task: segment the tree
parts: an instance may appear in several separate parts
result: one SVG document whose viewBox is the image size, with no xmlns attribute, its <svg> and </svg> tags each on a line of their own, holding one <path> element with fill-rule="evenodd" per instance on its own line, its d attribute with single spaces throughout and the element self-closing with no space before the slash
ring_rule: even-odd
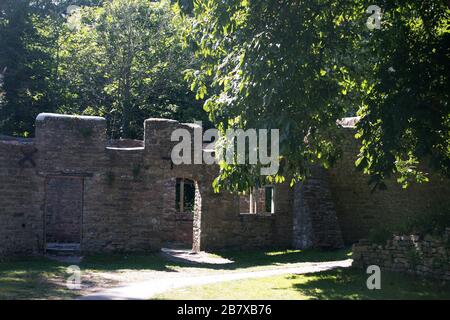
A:
<svg viewBox="0 0 450 320">
<path fill-rule="evenodd" d="M 367 73 L 373 75 L 363 94 L 363 103 L 357 112 L 361 117 L 358 127 L 358 137 L 363 145 L 356 165 L 371 176 L 371 181 L 376 187 L 385 188 L 383 181 L 390 176 L 396 176 L 398 181 L 405 187 L 414 182 L 423 182 L 429 180 L 428 174 L 430 170 L 440 173 L 443 177 L 450 177 L 450 127 L 449 84 L 450 32 L 449 25 L 450 11 L 446 1 L 430 1 L 402 1 L 398 3 L 383 1 L 379 4 L 383 9 L 383 18 L 382 29 L 369 36 L 367 44 L 368 52 L 372 57 L 365 56 L 370 63 Z"/>
<path fill-rule="evenodd" d="M 145 0 L 113 0 L 100 7 L 84 8 L 82 12 L 82 22 L 77 29 L 63 35 L 61 58 L 61 79 L 65 86 L 65 103 L 62 107 L 65 112 L 103 115 L 108 119 L 111 136 L 129 138 L 142 137 L 142 122 L 149 117 L 168 117 L 187 121 L 208 119 L 204 116 L 200 101 L 196 101 L 183 79 L 183 70 L 194 65 L 192 53 L 183 49 L 179 29 L 183 27 L 183 23 L 168 1 L 152 2 Z"/>
<path fill-rule="evenodd" d="M 34 115 L 38 110 L 49 106 L 49 95 L 47 91 L 51 59 L 41 48 L 40 44 L 46 40 L 39 37 L 33 25 L 33 18 L 35 13 L 26 0 L 15 1 L 7 0 L 0 3 L 0 41 L 2 45 L 0 49 L 0 69 L 7 68 L 3 78 L 4 100 L 0 107 L 0 127 L 4 133 L 28 136 L 32 131 L 32 124 L 34 120 Z"/>
<path fill-rule="evenodd" d="M 6 134 L 24 136 L 31 136 L 34 132 L 34 124 L 36 115 L 41 112 L 57 112 L 59 105 L 59 95 L 57 91 L 59 87 L 58 74 L 58 44 L 59 34 L 65 21 L 61 15 L 68 6 L 69 0 L 65 1 L 39 0 L 35 1 L 27 0 L 5 0 L 0 3 L 0 63 L 0 71 L 4 69 L 3 78 L 3 97 L 0 103 L 0 131 Z M 85 4 L 92 4 L 99 1 L 84 0 L 79 2 Z"/>
<path fill-rule="evenodd" d="M 106 116 L 110 137 L 141 138 L 143 134 L 142 122 L 149 117 L 168 117 L 183 121 L 208 120 L 202 108 L 202 101 L 196 101 L 183 77 L 183 70 L 197 65 L 190 48 L 183 48 L 180 30 L 187 21 L 180 18 L 178 6 L 172 6 L 169 1 L 131 0 L 116 0 L 55 1 L 7 0 L 0 5 L 0 39 L 4 45 L 0 50 L 0 68 L 7 67 L 4 82 L 5 97 L 0 109 L 0 131 L 9 135 L 33 136 L 35 116 L 41 112 L 54 112 Z"/>
<path fill-rule="evenodd" d="M 385 0 L 379 4 L 383 11 L 381 31 L 367 29 L 369 1 L 292 1 L 286 0 L 238 1 L 199 0 L 194 3 L 194 21 L 185 38 L 196 47 L 196 55 L 202 58 L 202 66 L 188 73 L 193 88 L 200 98 L 207 96 L 205 108 L 209 113 L 211 121 L 223 132 L 229 128 L 279 128 L 281 169 L 278 175 L 261 178 L 256 167 L 222 163 L 220 175 L 215 186 L 240 190 L 269 181 L 283 182 L 286 177 L 293 177 L 293 182 L 306 177 L 310 163 L 318 163 L 325 167 L 332 165 L 339 156 L 341 138 L 336 120 L 344 116 L 358 113 L 362 118 L 358 126 L 358 137 L 362 143 L 361 153 L 356 165 L 370 175 L 375 187 L 384 187 L 382 180 L 392 174 L 399 175 L 399 182 L 407 183 L 412 175 L 420 182 L 424 176 L 415 166 L 426 156 L 431 156 L 435 165 L 448 175 L 449 147 L 449 124 L 448 95 L 448 59 L 445 43 L 448 39 L 448 8 L 444 1 L 403 1 L 394 4 Z M 427 76 L 416 84 L 417 76 L 423 73 Z M 391 66 L 397 71 L 394 78 L 389 72 Z M 212 81 L 212 88 L 206 85 L 207 81 Z M 402 66 L 402 61 L 411 62 Z"/>
<path fill-rule="evenodd" d="M 187 33 L 188 39 L 198 47 L 197 53 L 204 61 L 200 69 L 191 71 L 189 75 L 193 85 L 200 97 L 209 94 L 205 106 L 213 123 L 221 130 L 241 128 L 280 129 L 280 151 L 282 166 L 278 175 L 266 177 L 270 182 L 275 181 L 279 182 L 290 176 L 297 180 L 305 176 L 310 163 L 320 163 L 327 167 L 335 161 L 339 153 L 339 131 L 335 120 L 356 110 L 356 98 L 350 90 L 357 85 L 351 74 L 361 68 L 352 62 L 358 54 L 356 50 L 359 25 L 363 17 L 356 19 L 354 12 L 362 8 L 361 4 L 347 1 L 338 2 L 332 1 L 222 1 L 206 0 L 196 2 L 194 9 L 195 22 Z M 244 189 L 262 183 L 258 169 L 252 166 L 241 166 L 222 163 L 221 174 L 216 185 L 233 189 Z M 209 91 L 205 84 L 212 77 L 213 88 Z"/>
</svg>

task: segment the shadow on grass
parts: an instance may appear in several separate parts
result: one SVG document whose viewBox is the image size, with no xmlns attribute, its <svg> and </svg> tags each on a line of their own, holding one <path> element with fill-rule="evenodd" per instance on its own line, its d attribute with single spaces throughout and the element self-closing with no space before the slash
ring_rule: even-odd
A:
<svg viewBox="0 0 450 320">
<path fill-rule="evenodd" d="M 157 253 L 141 254 L 121 254 L 85 256 L 82 262 L 78 264 L 81 270 L 88 270 L 102 272 L 112 272 L 121 270 L 178 272 L 180 268 L 201 268 L 215 270 L 234 270 L 262 266 L 274 266 L 291 263 L 341 260 L 349 258 L 349 249 L 334 251 L 308 250 L 250 251 L 228 251 L 214 252 L 214 254 L 235 262 L 221 265 L 209 264 L 194 264 L 181 261 L 169 261 Z M 77 296 L 81 293 L 66 289 L 65 281 L 69 275 L 65 272 L 70 263 L 51 260 L 44 257 L 16 259 L 8 262 L 0 262 L 0 299 L 69 299 Z M 95 285 L 84 278 L 83 285 Z"/>
<path fill-rule="evenodd" d="M 262 266 L 275 266 L 284 264 L 306 262 L 315 262 L 344 260 L 350 258 L 351 248 L 337 250 L 321 250 L 317 249 L 305 250 L 282 250 L 264 251 L 260 250 L 246 251 L 219 251 L 210 253 L 232 261 L 233 263 L 222 264 L 194 263 L 181 259 L 168 260 L 157 253 L 150 253 L 145 255 L 131 254 L 94 255 L 85 257 L 80 265 L 81 269 L 88 269 L 100 271 L 115 271 L 120 269 L 177 272 L 177 268 L 188 267 L 202 268 L 216 270 L 232 270 Z"/>
<path fill-rule="evenodd" d="M 99 271 L 114 271 L 127 269 L 128 270 L 143 270 L 154 271 L 177 272 L 174 267 L 184 267 L 190 265 L 186 263 L 180 263 L 168 261 L 156 253 L 150 253 L 148 254 L 118 254 L 85 256 L 83 260 L 80 264 L 80 269 L 87 269 Z"/>
<path fill-rule="evenodd" d="M 347 269 L 337 269 L 329 271 L 312 274 L 305 274 L 301 275 L 302 281 L 296 281 L 300 276 L 291 276 L 294 282 L 292 287 L 301 292 L 301 293 L 314 299 L 331 299 L 335 300 L 358 299 L 396 300 L 401 299 L 450 299 L 450 285 L 436 280 L 426 279 L 399 273 L 387 272 L 382 271 L 381 278 L 381 290 L 371 290 L 367 289 L 366 283 L 368 275 L 363 270 L 357 269 L 349 268 Z"/>
<path fill-rule="evenodd" d="M 62 265 L 61 263 L 42 258 L 28 258 L 25 260 L 21 259 L 16 261 L 4 262 L 0 262 L 0 300 L 31 299 L 43 299 L 52 298 L 67 299 L 72 298 L 77 295 L 76 292 L 68 290 L 65 284 L 66 272 L 67 265 Z"/>
</svg>

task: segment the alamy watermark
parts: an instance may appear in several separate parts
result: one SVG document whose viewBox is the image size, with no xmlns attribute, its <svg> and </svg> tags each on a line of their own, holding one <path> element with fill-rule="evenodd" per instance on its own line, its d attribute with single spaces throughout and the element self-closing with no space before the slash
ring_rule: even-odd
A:
<svg viewBox="0 0 450 320">
<path fill-rule="evenodd" d="M 377 30 L 381 29 L 381 9 L 379 6 L 375 5 L 371 5 L 367 8 L 366 12 L 371 14 L 368 18 L 366 24 L 367 28 L 370 30 L 379 29 Z"/>
<path fill-rule="evenodd" d="M 381 289 L 381 271 L 379 266 L 375 265 L 369 265 L 365 273 L 370 274 L 366 282 L 366 285 L 369 290 L 377 290 Z"/>
<path fill-rule="evenodd" d="M 78 265 L 72 265 L 68 267 L 67 268 L 66 272 L 71 275 L 67 278 L 66 284 L 67 288 L 71 290 L 80 290 L 81 288 L 81 271 Z"/>
<path fill-rule="evenodd" d="M 226 131 L 225 135 L 221 135 L 217 129 L 209 129 L 203 132 L 201 122 L 196 122 L 193 131 L 193 137 L 190 136 L 192 131 L 185 128 L 180 128 L 173 131 L 171 137 L 171 142 L 178 142 L 171 151 L 171 160 L 175 165 L 188 164 L 219 164 L 223 161 L 228 164 L 237 164 L 239 165 L 248 164 L 252 165 L 261 164 L 260 174 L 265 176 L 277 174 L 279 169 L 279 129 L 252 129 L 244 130 L 240 129 L 234 130 L 230 129 Z M 206 146 L 203 145 L 208 142 Z"/>
</svg>

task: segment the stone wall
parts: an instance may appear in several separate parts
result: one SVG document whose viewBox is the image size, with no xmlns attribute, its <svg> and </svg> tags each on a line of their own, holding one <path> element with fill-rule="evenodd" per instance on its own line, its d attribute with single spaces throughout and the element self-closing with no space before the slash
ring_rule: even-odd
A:
<svg viewBox="0 0 450 320">
<path fill-rule="evenodd" d="M 368 185 L 368 176 L 363 174 L 356 169 L 354 164 L 357 158 L 359 151 L 358 141 L 353 137 L 356 132 L 354 128 L 343 128 L 342 132 L 344 136 L 342 148 L 343 148 L 343 156 L 329 172 L 329 186 L 344 240 L 348 245 L 368 236 L 371 229 L 402 224 L 409 217 L 427 212 L 435 204 L 441 204 L 445 206 L 450 206 L 450 182 L 440 177 L 431 175 L 429 183 L 410 185 L 407 189 L 403 189 L 393 178 L 387 181 L 387 190 L 372 192 L 372 187 Z"/>
<path fill-rule="evenodd" d="M 244 249 L 259 248 L 282 247 L 292 247 L 292 190 L 287 183 L 275 186 L 275 197 L 276 201 L 274 214 L 250 214 L 240 213 L 239 206 L 239 195 L 222 192 L 218 194 L 213 194 L 211 188 L 207 188 L 202 195 L 201 243 L 201 249 L 208 249 L 237 248 Z"/>
<path fill-rule="evenodd" d="M 361 240 L 357 243 L 353 245 L 353 266 L 360 268 L 365 268 L 370 265 L 378 265 L 383 270 L 399 272 L 403 272 L 450 281 L 450 229 L 448 228 L 446 234 L 441 237 L 429 236 L 421 237 L 417 235 L 407 236 L 395 236 L 384 245 L 371 244 L 368 240 Z"/>
<path fill-rule="evenodd" d="M 336 214 L 334 203 L 330 192 L 328 180 L 328 172 L 324 169 L 317 166 L 311 167 L 311 176 L 303 183 L 297 184 L 294 189 L 293 218 L 293 247 L 301 249 L 312 247 L 329 248 L 342 248 L 344 244 L 339 223 Z"/>
<path fill-rule="evenodd" d="M 145 139 L 146 159 L 148 166 L 154 166 L 160 162 L 161 169 L 165 169 L 164 176 L 172 181 L 173 190 L 168 191 L 165 204 L 174 204 L 170 209 L 170 213 L 165 221 L 166 226 L 171 225 L 175 209 L 175 189 L 176 178 L 184 178 L 194 181 L 196 185 L 196 206 L 194 213 L 193 247 L 197 250 L 209 250 L 229 248 L 242 248 L 287 247 L 291 245 L 292 237 L 291 192 L 289 187 L 285 185 L 278 187 L 276 193 L 277 204 L 274 215 L 246 215 L 239 212 L 239 195 L 226 192 L 214 193 L 212 183 L 218 172 L 218 166 L 201 164 L 193 165 L 172 165 L 170 160 L 172 147 L 178 142 L 170 142 L 170 138 L 173 131 L 178 128 L 188 129 L 193 135 L 193 131 L 196 127 L 192 125 L 182 124 L 172 120 L 150 119 L 145 122 Z M 169 237 L 173 237 L 169 230 L 177 232 L 176 227 L 168 227 L 165 234 Z"/>
<path fill-rule="evenodd" d="M 78 228 L 77 223 L 81 224 L 80 237 L 81 251 L 88 252 L 152 251 L 168 245 L 181 244 L 196 249 L 249 248 L 279 246 L 290 247 L 292 225 L 289 188 L 282 186 L 278 187 L 276 215 L 240 215 L 237 195 L 224 192 L 215 195 L 211 187 L 213 179 L 217 176 L 218 167 L 205 165 L 174 165 L 170 159 L 172 147 L 176 143 L 170 141 L 171 133 L 178 128 L 185 128 L 192 132 L 195 126 L 162 119 L 148 119 L 145 123 L 145 140 L 141 143 L 137 141 L 114 141 L 107 143 L 106 134 L 106 121 L 102 118 L 41 114 L 36 120 L 36 140 L 3 139 L 0 145 L 0 207 L 1 255 L 44 252 L 47 242 L 76 242 Z M 176 178 L 186 178 L 194 181 L 196 186 L 196 202 L 194 216 L 187 217 L 176 211 Z M 34 150 L 31 162 L 20 164 L 25 148 Z"/>
<path fill-rule="evenodd" d="M 243 214 L 239 208 L 239 195 L 227 192 L 214 193 L 211 186 L 219 168 L 214 165 L 174 165 L 171 159 L 171 151 L 176 142 L 171 142 L 171 134 L 175 129 L 184 128 L 193 133 L 197 126 L 166 119 L 149 119 L 144 122 L 145 141 L 106 141 L 106 120 L 99 117 L 83 117 L 40 114 L 36 120 L 36 140 L 0 138 L 0 255 L 44 252 L 46 241 L 64 241 L 64 231 L 71 229 L 52 224 L 52 210 L 60 213 L 68 207 L 74 208 L 74 218 L 81 210 L 81 249 L 85 252 L 150 251 L 175 243 L 192 246 L 195 250 L 208 250 L 230 248 L 245 248 L 292 247 L 307 239 L 301 246 L 341 247 L 342 243 L 340 233 L 348 244 L 365 236 L 372 227 L 397 220 L 410 213 L 426 209 L 430 203 L 448 201 L 448 184 L 434 182 L 405 191 L 394 184 L 387 192 L 371 194 L 366 182 L 368 178 L 353 170 L 356 145 L 351 137 L 346 140 L 344 156 L 334 170 L 315 172 L 307 184 L 293 190 L 288 183 L 276 185 L 274 190 L 275 210 L 273 214 Z M 190 179 L 196 183 L 194 216 L 188 219 L 176 211 L 176 178 Z M 75 194 L 66 197 L 54 181 L 76 181 Z M 46 239 L 47 227 L 55 229 L 55 237 Z M 70 235 L 77 235 L 75 226 Z M 71 223 L 63 217 L 64 224 Z"/>
<path fill-rule="evenodd" d="M 24 141 L 20 139 L 9 139 L 0 141 L 0 256 L 4 256 L 12 254 L 33 254 L 39 252 L 42 247 L 43 241 L 43 230 L 42 207 L 44 196 L 43 188 L 44 184 L 43 179 L 36 176 L 33 164 L 35 160 L 35 146 L 32 140 Z M 28 156 L 32 161 L 26 160 Z"/>
</svg>

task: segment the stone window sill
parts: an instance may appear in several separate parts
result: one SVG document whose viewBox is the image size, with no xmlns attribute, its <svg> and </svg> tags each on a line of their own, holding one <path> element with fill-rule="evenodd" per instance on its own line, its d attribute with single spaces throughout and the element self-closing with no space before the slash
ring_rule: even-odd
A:
<svg viewBox="0 0 450 320">
<path fill-rule="evenodd" d="M 193 213 L 189 212 L 176 212 L 176 216 L 175 214 L 176 220 L 185 221 L 193 221 L 194 216 Z"/>
<path fill-rule="evenodd" d="M 274 213 L 239 213 L 239 215 L 244 216 L 251 216 L 266 217 L 270 217 L 274 216 Z"/>
</svg>

